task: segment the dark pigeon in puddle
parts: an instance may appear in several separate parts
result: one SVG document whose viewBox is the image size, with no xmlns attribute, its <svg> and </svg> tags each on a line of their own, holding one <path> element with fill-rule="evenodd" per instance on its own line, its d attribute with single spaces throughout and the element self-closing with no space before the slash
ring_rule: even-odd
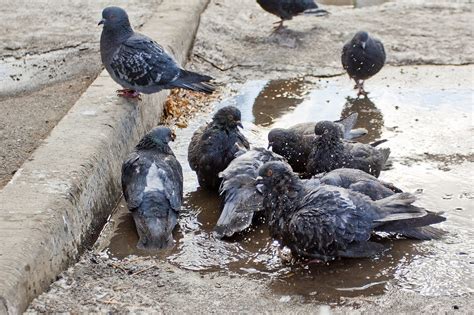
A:
<svg viewBox="0 0 474 315">
<path fill-rule="evenodd" d="M 222 179 L 222 183 L 220 189 L 222 207 L 222 211 L 214 230 L 215 234 L 218 238 L 229 237 L 250 227 L 254 222 L 255 217 L 260 218 L 255 214 L 263 209 L 263 195 L 256 189 L 256 179 L 258 175 L 258 169 L 267 162 L 274 161 L 286 162 L 283 157 L 263 148 L 254 148 L 247 151 L 239 151 L 236 158 L 232 161 L 226 169 L 219 174 Z M 312 179 L 302 180 L 306 188 L 317 188 L 320 184 L 337 186 L 350 189 L 364 194 L 368 196 L 373 200 L 381 199 L 402 191 L 392 184 L 384 182 L 362 171 L 353 169 L 339 169 L 323 174 L 319 174 Z"/>
<path fill-rule="evenodd" d="M 305 172 L 309 156 L 313 148 L 314 142 L 316 137 L 315 132 L 316 123 L 312 122 L 301 123 L 286 129 L 280 128 L 276 128 L 271 130 L 268 135 L 269 147 L 274 152 L 286 158 L 295 172 L 301 173 Z M 358 113 L 352 113 L 352 114 L 340 120 L 334 122 L 336 126 L 340 129 L 341 135 L 344 139 L 353 139 L 367 134 L 367 130 L 363 128 L 353 129 L 357 121 Z"/>
<path fill-rule="evenodd" d="M 222 201 L 222 212 L 214 229 L 215 235 L 219 238 L 226 237 L 230 237 L 235 233 L 240 232 L 251 226 L 254 217 L 254 213 L 263 210 L 263 197 L 256 189 L 255 184 L 258 168 L 268 161 L 286 161 L 283 157 L 263 148 L 254 148 L 247 151 L 239 151 L 236 158 L 231 162 L 225 170 L 219 173 L 222 183 L 219 189 Z"/>
<path fill-rule="evenodd" d="M 295 16 L 302 14 L 307 15 L 324 16 L 330 13 L 329 12 L 318 7 L 314 0 L 257 0 L 257 3 L 266 11 L 280 18 L 281 20 L 273 24 L 277 24 L 275 25 L 274 32 L 278 31 L 283 28 L 284 28 L 283 23 L 286 20 L 291 20 Z"/>
<path fill-rule="evenodd" d="M 386 163 L 390 153 L 390 148 L 377 148 L 375 147 L 387 140 L 380 140 L 370 144 L 342 141 L 340 137 L 341 134 L 339 129 L 333 122 L 327 121 L 321 121 L 316 124 L 315 133 L 319 137 L 315 139 L 312 151 L 308 158 L 307 168 L 306 170 L 308 174 L 315 175 L 319 173 L 328 172 L 340 168 L 350 168 L 359 169 L 372 175 L 378 177 Z"/>
<path fill-rule="evenodd" d="M 100 48 L 102 61 L 106 69 L 114 81 L 121 85 L 123 89 L 118 91 L 118 95 L 128 98 L 139 98 L 140 93 L 150 94 L 166 89 L 181 88 L 199 92 L 210 93 L 214 92 L 214 87 L 208 82 L 212 80 L 211 77 L 184 70 L 178 64 L 162 47 L 147 36 L 134 32 L 130 24 L 126 11 L 118 7 L 106 7 L 102 13 L 102 19 L 98 25 L 104 24 L 100 41 Z"/>
<path fill-rule="evenodd" d="M 183 176 L 181 166 L 168 144 L 170 141 L 174 141 L 175 135 L 168 127 L 157 127 L 144 136 L 133 151 L 122 165 L 122 186 L 124 197 L 133 216 L 139 237 L 137 247 L 148 249 L 161 249 L 169 247 L 173 244 L 172 232 L 176 224 L 178 215 L 183 201 Z"/>
<path fill-rule="evenodd" d="M 241 112 L 235 107 L 229 105 L 218 110 L 214 115 L 211 122 L 206 125 L 201 127 L 193 134 L 188 149 L 188 159 L 191 169 L 196 172 L 200 186 L 209 190 L 218 190 L 221 180 L 218 176 L 219 172 L 223 171 L 235 157 L 235 154 L 242 149 L 249 149 L 249 143 L 245 137 L 237 128 L 242 127 L 241 120 Z"/>
<path fill-rule="evenodd" d="M 295 257 L 328 261 L 340 257 L 354 258 L 369 257 L 383 252 L 386 248 L 381 244 L 369 240 L 374 232 L 386 232 L 399 234 L 411 238 L 428 239 L 441 237 L 444 231 L 429 226 L 429 225 L 445 221 L 445 218 L 436 213 L 414 205 L 415 197 L 408 193 L 398 193 L 386 198 L 375 201 L 364 195 L 344 188 L 327 185 L 321 185 L 315 188 L 307 188 L 304 183 L 291 169 L 287 164 L 279 162 L 269 162 L 260 167 L 257 185 L 264 195 L 264 205 L 271 236 L 280 242 L 282 246 L 287 246 Z"/>
<path fill-rule="evenodd" d="M 339 168 L 326 173 L 322 173 L 315 176 L 314 179 L 319 179 L 321 184 L 336 186 L 359 192 L 369 197 L 373 200 L 377 200 L 385 198 L 397 193 L 404 192 L 392 184 L 383 181 L 361 170 L 349 168 Z"/>
<path fill-rule="evenodd" d="M 358 90 L 358 96 L 363 95 L 367 95 L 367 93 L 364 89 L 364 81 L 373 76 L 381 70 L 385 63 L 386 59 L 386 55 L 383 44 L 380 40 L 373 38 L 365 31 L 358 31 L 352 39 L 343 46 L 341 60 L 343 67 L 347 72 L 350 78 L 354 80 L 356 84 L 354 88 Z"/>
</svg>

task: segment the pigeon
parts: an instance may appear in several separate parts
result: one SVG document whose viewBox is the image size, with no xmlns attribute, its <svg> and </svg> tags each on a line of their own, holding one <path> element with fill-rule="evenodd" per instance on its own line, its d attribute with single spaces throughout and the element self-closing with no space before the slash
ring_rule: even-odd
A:
<svg viewBox="0 0 474 315">
<path fill-rule="evenodd" d="M 291 20 L 295 16 L 302 14 L 309 15 L 323 16 L 329 14 L 329 12 L 323 9 L 319 9 L 317 4 L 312 0 L 257 0 L 257 3 L 266 11 L 274 15 L 278 16 L 281 20 L 273 24 L 276 24 L 274 31 L 275 32 L 283 28 L 283 22 L 286 20 Z"/>
<path fill-rule="evenodd" d="M 222 200 L 222 211 L 214 230 L 214 235 L 219 238 L 230 237 L 236 233 L 241 232 L 253 225 L 256 220 L 262 216 L 255 216 L 256 213 L 263 212 L 263 195 L 256 189 L 256 179 L 258 175 L 258 170 L 264 163 L 272 161 L 279 161 L 286 164 L 285 159 L 281 156 L 263 148 L 254 148 L 247 151 L 239 151 L 234 159 L 225 170 L 219 173 L 219 177 L 223 179 L 219 190 Z M 368 196 L 373 200 L 378 200 L 403 191 L 389 183 L 384 182 L 362 171 L 354 169 L 337 169 L 327 173 L 319 174 L 311 179 L 306 180 L 302 180 L 306 187 L 317 187 L 320 185 L 331 185 L 350 189 L 359 192 Z"/>
<path fill-rule="evenodd" d="M 392 184 L 383 181 L 361 170 L 348 168 L 339 168 L 326 173 L 322 173 L 314 176 L 315 179 L 319 179 L 320 183 L 324 185 L 330 185 L 344 188 L 361 193 L 369 197 L 373 200 L 377 200 L 382 199 L 403 191 Z"/>
<path fill-rule="evenodd" d="M 362 95 L 366 96 L 368 94 L 364 89 L 364 81 L 373 76 L 381 70 L 385 63 L 386 59 L 386 55 L 383 44 L 380 40 L 370 37 L 368 33 L 364 31 L 358 31 L 352 39 L 343 46 L 341 60 L 343 67 L 347 72 L 350 78 L 354 80 L 356 84 L 354 89 L 358 89 L 358 96 Z"/>
<path fill-rule="evenodd" d="M 256 189 L 255 184 L 258 168 L 268 161 L 286 161 L 283 157 L 263 148 L 254 148 L 247 151 L 244 150 L 237 152 L 235 159 L 231 161 L 225 170 L 219 173 L 219 177 L 222 181 L 219 191 L 222 199 L 222 211 L 220 216 L 214 229 L 214 235 L 219 238 L 230 237 L 235 233 L 243 231 L 252 225 L 254 217 L 254 213 L 263 210 L 263 197 Z"/>
<path fill-rule="evenodd" d="M 447 220 L 439 213 L 435 213 L 414 205 L 415 197 L 409 193 L 398 193 L 386 198 L 375 201 L 364 195 L 344 188 L 328 185 L 321 185 L 315 188 L 308 188 L 291 169 L 287 164 L 279 162 L 269 162 L 260 167 L 258 172 L 257 185 L 264 195 L 264 205 L 271 237 L 280 241 L 280 245 L 288 247 L 296 258 L 310 259 L 327 262 L 340 257 L 355 258 L 370 257 L 381 253 L 386 250 L 382 244 L 369 240 L 374 232 L 386 232 L 398 234 L 410 238 L 428 239 L 441 237 L 444 231 L 428 226 Z"/>
<path fill-rule="evenodd" d="M 207 93 L 213 93 L 214 87 L 208 82 L 214 78 L 182 69 L 174 59 L 158 44 L 147 36 L 134 32 L 130 24 L 126 11 L 118 7 L 107 7 L 102 12 L 102 18 L 98 25 L 103 25 L 100 44 L 101 59 L 106 69 L 114 81 L 121 85 L 123 89 L 117 91 L 119 96 L 127 98 L 140 98 L 140 93 L 150 94 L 166 89 L 180 88 Z"/>
<path fill-rule="evenodd" d="M 241 120 L 241 112 L 236 107 L 230 106 L 226 106 L 217 111 L 209 124 L 202 126 L 193 134 L 188 149 L 188 159 L 191 169 L 196 172 L 200 186 L 206 189 L 217 191 L 219 187 L 221 180 L 218 176 L 219 172 L 223 171 L 235 157 L 235 154 L 242 149 L 250 149 L 249 143 L 243 134 L 239 131 L 238 127 L 242 127 Z"/>
<path fill-rule="evenodd" d="M 390 154 L 390 148 L 385 148 L 379 149 L 375 147 L 387 140 L 381 140 L 368 144 L 353 142 L 342 141 L 340 137 L 341 133 L 339 129 L 334 122 L 326 121 L 321 121 L 316 124 L 315 133 L 318 137 L 315 139 L 312 151 L 309 156 L 306 170 L 308 174 L 314 175 L 340 168 L 350 168 L 359 169 L 372 175 L 378 177 Z"/>
<path fill-rule="evenodd" d="M 138 248 L 151 249 L 161 249 L 169 247 L 173 244 L 172 231 L 176 225 L 177 219 L 183 200 L 183 175 L 181 166 L 168 144 L 170 141 L 174 141 L 175 135 L 168 127 L 156 127 L 143 137 L 122 165 L 122 189 L 128 208 L 132 213 L 139 237 Z"/>
<path fill-rule="evenodd" d="M 313 147 L 316 136 L 314 132 L 316 123 L 310 122 L 295 125 L 287 129 L 279 128 L 272 129 L 268 135 L 269 147 L 274 152 L 286 158 L 295 172 L 301 173 L 305 172 L 308 159 Z M 353 128 L 357 121 L 358 113 L 354 113 L 340 120 L 335 122 L 336 126 L 340 129 L 341 135 L 344 139 L 353 139 L 367 134 L 367 130 L 363 128 L 353 129 Z"/>
</svg>

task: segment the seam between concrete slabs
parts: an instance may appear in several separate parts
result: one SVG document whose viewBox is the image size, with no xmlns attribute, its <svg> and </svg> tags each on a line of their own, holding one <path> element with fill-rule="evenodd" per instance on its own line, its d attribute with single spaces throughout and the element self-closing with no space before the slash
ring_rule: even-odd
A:
<svg viewBox="0 0 474 315">
<path fill-rule="evenodd" d="M 103 71 L 49 135 L 17 172 L 13 178 L 0 192 L 0 270 L 0 313 L 18 314 L 25 310 L 31 300 L 45 290 L 58 274 L 78 258 L 81 248 L 105 222 L 111 208 L 118 199 L 121 191 L 120 172 L 122 161 L 146 131 L 159 123 L 168 91 L 150 95 L 143 95 L 143 100 L 137 103 L 119 99 L 114 92 L 120 87 Z M 155 13 L 140 31 L 162 44 L 181 63 L 186 60 L 193 43 L 199 23 L 200 15 L 207 5 L 208 0 L 166 0 L 156 8 Z"/>
</svg>

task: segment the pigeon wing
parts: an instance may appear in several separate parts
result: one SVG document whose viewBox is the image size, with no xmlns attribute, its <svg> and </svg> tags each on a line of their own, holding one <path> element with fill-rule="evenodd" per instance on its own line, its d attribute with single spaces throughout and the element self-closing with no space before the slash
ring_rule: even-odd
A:
<svg viewBox="0 0 474 315">
<path fill-rule="evenodd" d="M 134 34 L 122 44 L 112 59 L 110 66 L 117 78 L 127 82 L 131 85 L 137 87 L 147 87 L 157 85 L 166 85 L 174 80 L 179 76 L 180 68 L 171 56 L 166 53 L 162 47 L 151 39 L 141 34 Z"/>
<path fill-rule="evenodd" d="M 289 232 L 298 249 L 306 256 L 327 259 L 335 256 L 349 248 L 352 244 L 367 241 L 370 237 L 372 230 L 372 219 L 364 214 L 352 201 L 347 194 L 342 193 L 336 189 L 326 189 L 322 188 L 312 192 L 305 196 L 302 201 L 300 210 L 293 216 L 289 223 Z"/>
<path fill-rule="evenodd" d="M 145 159 L 140 159 L 138 152 L 132 152 L 128 158 L 122 165 L 122 175 L 121 180 L 124 197 L 127 203 L 129 210 L 132 211 L 136 210 L 139 207 L 143 200 L 144 191 L 146 184 L 146 164 L 150 165 L 151 163 Z"/>
</svg>

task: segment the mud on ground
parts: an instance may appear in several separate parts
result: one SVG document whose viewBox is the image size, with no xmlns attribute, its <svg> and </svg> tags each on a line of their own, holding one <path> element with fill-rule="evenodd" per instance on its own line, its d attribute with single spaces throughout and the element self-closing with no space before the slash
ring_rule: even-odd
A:
<svg viewBox="0 0 474 315">
<path fill-rule="evenodd" d="M 291 78 L 301 76 L 330 76 L 342 74 L 342 70 L 339 64 L 339 52 L 343 44 L 357 28 L 366 28 L 384 41 L 391 65 L 414 64 L 451 64 L 456 65 L 472 63 L 472 53 L 470 19 L 472 15 L 470 5 L 456 4 L 417 4 L 393 2 L 380 6 L 357 9 L 342 7 L 325 6 L 332 14 L 326 18 L 299 17 L 287 23 L 290 28 L 280 35 L 269 37 L 272 25 L 277 19 L 261 10 L 253 0 L 227 1 L 212 1 L 202 18 L 189 68 L 211 74 L 223 84 L 256 79 Z M 131 256 L 122 260 L 112 258 L 100 251 L 100 243 L 83 256 L 80 262 L 62 274 L 50 289 L 32 302 L 28 312 L 114 312 L 118 313 L 139 312 L 161 312 L 172 313 L 185 312 L 216 313 L 237 312 L 260 313 L 272 312 L 281 313 L 309 313 L 334 311 L 338 312 L 353 311 L 372 313 L 426 312 L 433 313 L 460 311 L 466 313 L 473 308 L 472 295 L 430 297 L 388 286 L 383 295 L 345 299 L 337 305 L 305 301 L 303 297 L 278 295 L 267 288 L 272 279 L 254 279 L 227 271 L 203 272 L 183 270 L 159 258 Z M 192 98 L 191 107 L 198 103 L 205 110 L 206 99 Z"/>
</svg>

